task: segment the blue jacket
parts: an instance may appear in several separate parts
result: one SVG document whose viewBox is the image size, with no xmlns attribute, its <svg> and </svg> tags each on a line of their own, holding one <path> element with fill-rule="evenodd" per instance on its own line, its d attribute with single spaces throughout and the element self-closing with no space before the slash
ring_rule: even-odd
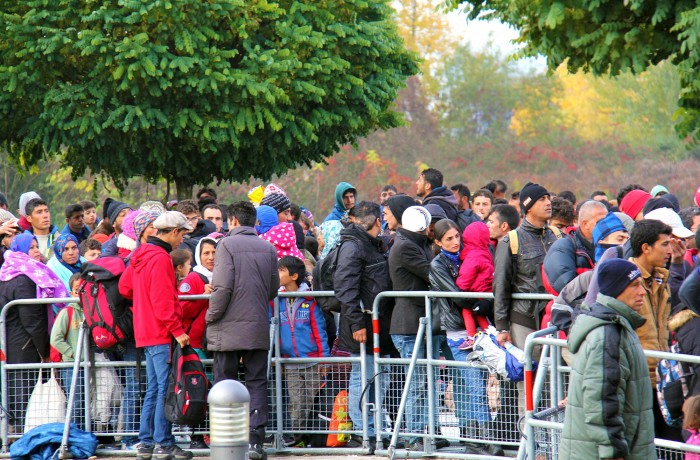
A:
<svg viewBox="0 0 700 460">
<path fill-rule="evenodd" d="M 343 200 L 343 196 L 346 192 L 350 191 L 354 192 L 355 196 L 358 194 L 354 186 L 346 182 L 340 182 L 336 187 L 335 194 L 334 192 L 335 203 L 334 207 L 327 217 L 324 220 L 324 222 L 332 220 L 341 220 L 347 211 L 344 205 Z"/>
<path fill-rule="evenodd" d="M 312 297 L 301 297 L 297 298 L 280 298 L 280 348 L 282 356 L 286 358 L 295 357 L 303 358 L 312 357 L 325 357 L 329 356 L 328 342 L 325 321 L 322 310 Z M 309 291 L 308 286 L 304 283 L 299 286 L 299 292 Z M 291 316 L 294 321 L 289 321 Z"/>
<path fill-rule="evenodd" d="M 79 233 L 75 233 L 71 231 L 70 227 L 66 224 L 60 233 L 66 235 L 71 234 L 77 238 L 79 243 L 89 238 L 90 233 L 91 233 L 90 229 L 86 226 L 83 227 Z"/>
</svg>

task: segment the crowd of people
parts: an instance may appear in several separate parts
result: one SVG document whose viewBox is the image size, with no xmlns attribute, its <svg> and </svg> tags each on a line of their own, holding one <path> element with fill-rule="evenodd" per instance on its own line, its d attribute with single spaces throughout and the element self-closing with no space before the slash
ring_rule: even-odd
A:
<svg viewBox="0 0 700 460">
<path fill-rule="evenodd" d="M 65 227 L 52 226 L 49 204 L 33 191 L 18 197 L 18 219 L 10 211 L 7 199 L 0 195 L 0 306 L 16 299 L 77 297 L 83 265 L 98 258 L 119 257 L 127 266 L 119 282 L 119 292 L 133 303 L 133 332 L 117 349 L 105 351 L 105 360 L 133 360 L 145 356 L 147 381 L 141 409 L 138 381 L 131 368 L 123 370 L 123 430 L 139 436 L 122 439 L 123 448 L 136 450 L 139 459 L 188 460 L 193 454 L 178 447 L 163 411 L 171 343 L 190 344 L 202 358 L 214 357 L 213 381 L 239 377 L 240 365 L 251 397 L 250 459 L 262 459 L 268 413 L 268 356 L 272 302 L 280 290 L 299 294 L 279 301 L 280 351 L 284 358 L 360 357 L 360 343 L 371 350 L 378 345 L 383 357 L 424 358 L 428 346 L 415 347 L 426 306 L 423 297 L 382 298 L 379 304 L 379 344 L 373 343 L 372 309 L 379 293 L 387 291 L 493 292 L 495 298 L 434 298 L 431 328 L 433 358 L 467 362 L 477 334 L 493 326 L 497 343 L 524 348 L 528 334 L 553 324 L 569 337 L 569 351 L 562 356 L 572 368 L 561 453 L 564 458 L 581 458 L 580 451 L 601 458 L 653 458 L 653 437 L 679 441 L 697 439 L 700 366 L 691 367 L 685 425 L 668 426 L 656 395 L 656 359 L 645 359 L 640 350 L 668 351 L 673 344 L 684 353 L 700 355 L 700 257 L 700 188 L 693 206 L 681 208 L 678 198 L 663 186 L 624 185 L 614 197 L 599 189 L 583 200 L 566 190 L 556 194 L 533 182 L 508 194 L 505 182 L 496 179 L 473 193 L 465 183 L 446 187 L 442 172 L 428 167 L 415 180 L 417 199 L 386 184 L 375 201 L 346 181 L 336 185 L 334 209 L 321 221 L 308 209 L 293 203 L 282 188 L 274 184 L 252 188 L 247 200 L 222 206 L 214 189 L 204 186 L 193 199 L 167 203 L 148 201 L 137 207 L 109 198 L 103 202 L 100 220 L 94 203 L 88 200 L 65 207 Z M 451 375 L 456 417 L 465 454 L 504 455 L 493 428 L 507 426 L 515 440 L 517 415 L 524 411 L 524 385 L 501 381 L 501 402 L 513 397 L 515 408 L 500 407 L 494 420 L 487 399 L 487 371 L 474 367 L 459 367 Z M 27 305 L 10 309 L 7 318 L 7 363 L 51 362 L 50 344 L 59 351 L 62 361 L 72 361 L 83 314 L 79 304 Z M 284 365 L 291 427 L 298 434 L 288 439 L 290 446 L 304 445 L 310 409 L 323 381 L 324 366 L 312 363 Z M 398 376 L 386 369 L 378 375 L 368 372 L 363 383 L 360 362 L 354 360 L 347 383 L 349 416 L 356 431 L 366 428 L 376 449 L 374 417 L 363 426 L 360 398 L 374 402 L 376 384 L 381 399 Z M 408 389 L 405 417 L 406 449 L 422 452 L 429 419 L 426 374 L 417 370 Z M 22 370 L 9 410 L 19 427 L 38 370 Z M 323 277 L 331 277 L 336 306 L 329 308 L 313 295 Z M 513 300 L 515 293 L 551 293 L 556 300 Z M 437 449 L 449 445 L 439 426 L 435 427 Z M 178 300 L 178 295 L 211 294 L 210 300 Z M 191 448 L 206 447 L 207 437 L 192 435 Z M 367 370 L 374 370 L 373 353 L 365 354 Z M 353 435 L 347 445 L 361 447 L 363 438 Z M 64 387 L 73 377 L 71 369 L 62 373 Z"/>
</svg>

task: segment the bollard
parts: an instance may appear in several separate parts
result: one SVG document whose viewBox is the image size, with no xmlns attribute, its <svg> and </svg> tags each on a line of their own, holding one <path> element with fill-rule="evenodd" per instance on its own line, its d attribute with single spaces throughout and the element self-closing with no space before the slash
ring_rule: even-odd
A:
<svg viewBox="0 0 700 460">
<path fill-rule="evenodd" d="M 210 391 L 208 396 L 210 419 L 210 460 L 247 460 L 248 456 L 250 423 L 249 415 L 250 411 L 250 397 L 247 388 L 239 382 L 234 380 L 224 380 L 215 384 Z"/>
</svg>

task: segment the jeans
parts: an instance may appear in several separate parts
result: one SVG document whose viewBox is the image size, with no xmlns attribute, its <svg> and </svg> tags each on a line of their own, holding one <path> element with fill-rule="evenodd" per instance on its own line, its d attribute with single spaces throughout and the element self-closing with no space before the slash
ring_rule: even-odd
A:
<svg viewBox="0 0 700 460">
<path fill-rule="evenodd" d="M 491 420 L 486 391 L 488 375 L 486 370 L 475 368 L 454 368 L 453 381 L 453 388 L 456 411 L 456 415 L 459 420 L 461 426 L 466 426 L 466 421 L 476 421 L 482 424 Z M 459 346 L 464 340 L 454 341 L 448 339 L 448 344 L 452 353 L 454 360 L 466 362 L 469 352 L 459 349 Z"/>
<path fill-rule="evenodd" d="M 384 420 L 383 415 L 381 412 L 388 385 L 388 373 L 384 373 L 377 375 L 374 381 L 366 390 L 363 397 L 362 392 L 375 373 L 374 362 L 374 355 L 367 353 L 365 356 L 365 364 L 367 381 L 363 384 L 362 379 L 360 362 L 353 362 L 349 379 L 348 388 L 348 412 L 353 424 L 353 429 L 358 430 L 363 430 L 361 402 L 361 397 L 363 402 L 375 403 L 375 388 L 374 384 L 378 382 L 380 386 L 380 401 L 375 404 L 375 408 L 380 411 L 380 420 Z M 368 425 L 367 429 L 369 437 L 376 436 L 374 414 L 373 412 L 368 412 Z M 387 365 L 380 365 L 380 372 L 388 372 L 389 369 Z M 361 354 L 350 354 L 354 358 L 359 358 Z"/>
<path fill-rule="evenodd" d="M 122 403 L 123 429 L 126 432 L 133 432 L 135 433 L 139 431 L 138 422 L 139 414 L 138 410 L 140 394 L 139 383 L 135 367 L 123 367 L 118 369 L 120 380 L 124 388 Z M 136 361 L 139 356 L 134 342 L 130 341 L 120 348 L 121 353 L 117 352 L 112 352 L 106 353 L 107 357 L 112 361 Z M 138 442 L 138 437 L 134 436 L 122 437 L 122 442 L 129 446 Z M 141 375 L 142 380 L 144 375 Z"/>
<path fill-rule="evenodd" d="M 172 431 L 172 424 L 165 418 L 164 405 L 168 383 L 170 352 L 170 345 L 156 345 L 143 348 L 146 360 L 147 384 L 141 415 L 141 424 L 139 434 L 139 440 L 143 445 L 151 446 L 157 443 L 163 446 L 173 445 L 175 441 Z"/>
<path fill-rule="evenodd" d="M 424 433 L 426 427 L 428 423 L 428 397 L 427 380 L 426 376 L 427 370 L 426 366 L 417 364 L 414 370 L 412 380 L 407 393 L 407 401 L 405 414 L 406 428 L 406 432 L 411 433 Z M 403 359 L 410 359 L 413 355 L 413 351 L 417 338 L 415 335 L 406 335 L 392 334 L 392 340 Z M 441 337 L 433 335 L 432 342 L 433 359 L 439 359 Z M 417 359 L 424 359 L 426 355 L 426 348 L 424 344 L 418 351 Z M 438 425 L 437 402 L 435 405 L 435 424 Z M 421 439 L 420 437 L 412 437 L 409 441 L 413 443 Z M 408 373 L 409 366 L 405 366 L 406 376 Z M 398 420 L 396 426 L 400 426 Z M 435 394 L 433 398 L 435 401 Z M 433 378 L 438 374 L 436 373 Z"/>
</svg>

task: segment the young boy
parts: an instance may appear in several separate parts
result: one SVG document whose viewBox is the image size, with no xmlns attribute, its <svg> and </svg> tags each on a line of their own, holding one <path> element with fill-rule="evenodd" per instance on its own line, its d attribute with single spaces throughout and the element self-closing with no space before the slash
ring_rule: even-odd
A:
<svg viewBox="0 0 700 460">
<path fill-rule="evenodd" d="M 280 298 L 280 349 L 283 358 L 293 358 L 328 357 L 329 353 L 324 316 L 322 311 L 313 298 L 300 296 L 295 298 Z M 290 415 L 293 431 L 302 431 L 309 428 L 307 424 L 314 399 L 319 390 L 323 376 L 321 364 L 285 364 L 285 372 L 290 402 Z M 306 292 L 310 289 L 305 282 L 306 268 L 303 261 L 293 256 L 284 256 L 278 262 L 281 291 L 292 292 Z M 291 445 L 304 447 L 303 437 L 297 433 Z"/>
<path fill-rule="evenodd" d="M 94 231 L 99 224 L 101 220 L 97 218 L 96 209 L 95 203 L 89 200 L 85 200 L 78 203 L 83 206 L 84 212 L 84 224 L 90 231 Z"/>
<path fill-rule="evenodd" d="M 191 264 L 192 254 L 189 250 L 185 249 L 174 249 L 170 254 L 173 264 L 175 271 L 177 281 L 178 286 L 191 271 Z"/>
<path fill-rule="evenodd" d="M 80 243 L 80 255 L 88 261 L 92 261 L 100 257 L 102 249 L 102 245 L 97 239 L 89 238 Z"/>
<path fill-rule="evenodd" d="M 80 328 L 84 320 L 84 315 L 80 303 L 71 303 L 59 312 L 52 327 L 49 344 L 61 354 L 61 362 L 72 362 L 80 357 L 75 356 Z M 73 417 L 77 424 L 81 424 L 84 416 L 83 405 L 83 376 L 82 369 L 79 374 L 79 379 L 77 383 L 73 409 Z M 61 378 L 66 395 L 68 395 L 73 375 L 73 368 L 61 368 Z M 70 278 L 68 283 L 71 289 L 70 297 L 77 297 L 80 284 L 80 273 L 75 273 Z"/>
</svg>

